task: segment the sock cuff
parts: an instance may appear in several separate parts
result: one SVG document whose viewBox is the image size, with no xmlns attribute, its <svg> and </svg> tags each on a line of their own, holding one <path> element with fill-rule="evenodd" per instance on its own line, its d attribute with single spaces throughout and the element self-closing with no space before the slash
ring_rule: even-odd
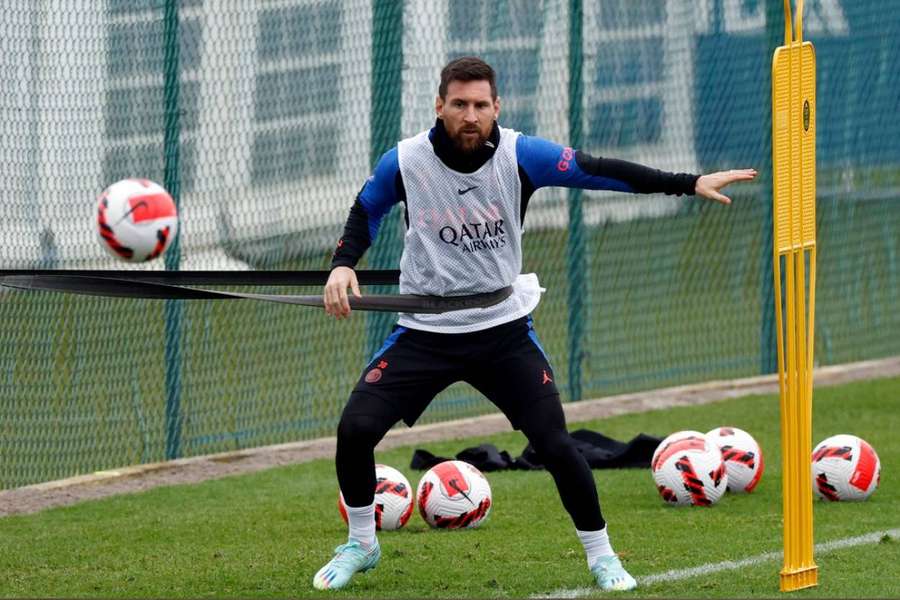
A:
<svg viewBox="0 0 900 600">
<path fill-rule="evenodd" d="M 602 529 L 593 531 L 583 531 L 576 528 L 576 532 L 579 538 L 589 537 L 597 535 L 608 535 L 607 526 L 605 525 Z"/>
<path fill-rule="evenodd" d="M 374 514 L 374 510 L 375 504 L 373 500 L 373 503 L 369 505 L 360 507 L 352 507 L 348 505 L 345 505 L 345 508 L 349 514 L 364 516 L 369 513 Z"/>
</svg>

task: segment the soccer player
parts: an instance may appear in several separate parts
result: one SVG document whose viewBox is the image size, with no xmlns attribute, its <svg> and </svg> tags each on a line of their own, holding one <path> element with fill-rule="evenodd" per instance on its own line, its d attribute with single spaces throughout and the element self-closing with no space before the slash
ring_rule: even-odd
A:
<svg viewBox="0 0 900 600">
<path fill-rule="evenodd" d="M 531 195 L 542 186 L 557 186 L 639 193 L 694 194 L 727 204 L 731 201 L 718 191 L 731 183 L 755 178 L 753 169 L 698 175 L 664 172 L 626 161 L 598 157 L 499 126 L 500 105 L 492 67 L 476 57 L 462 57 L 444 66 L 435 103 L 437 119 L 434 127 L 402 141 L 383 155 L 357 196 L 334 256 L 323 299 L 326 312 L 339 319 L 349 316 L 348 288 L 360 297 L 354 266 L 374 239 L 383 216 L 398 202 L 404 202 L 407 228 L 400 265 L 400 293 L 453 296 L 490 292 L 512 285 L 513 294 L 495 306 L 436 314 L 400 314 L 397 325 L 362 373 L 344 409 L 337 431 L 336 471 L 349 519 L 349 540 L 336 548 L 335 557 L 313 576 L 317 589 L 343 588 L 355 573 L 375 568 L 381 557 L 374 516 L 375 446 L 399 419 L 411 427 L 436 395 L 455 381 L 467 381 L 500 409 L 515 429 L 522 430 L 550 473 L 586 552 L 588 568 L 603 590 L 628 590 L 637 586 L 611 547 L 591 469 L 569 436 L 551 365 L 538 339 L 530 315 L 540 300 L 541 289 L 535 274 L 521 275 L 523 222 Z"/>
</svg>

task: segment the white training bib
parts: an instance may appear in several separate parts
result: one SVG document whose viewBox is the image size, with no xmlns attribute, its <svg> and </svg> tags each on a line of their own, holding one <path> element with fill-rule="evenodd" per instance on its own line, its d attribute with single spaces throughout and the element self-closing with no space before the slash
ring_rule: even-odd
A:
<svg viewBox="0 0 900 600">
<path fill-rule="evenodd" d="M 458 333 L 483 330 L 529 314 L 539 303 L 540 289 L 536 275 L 521 276 L 521 187 L 516 156 L 516 142 L 519 132 L 500 127 L 500 141 L 493 157 L 474 173 L 461 173 L 448 168 L 435 153 L 426 131 L 398 143 L 399 166 L 405 189 L 409 222 L 400 263 L 400 293 L 453 296 L 490 292 L 513 284 L 513 294 L 501 303 L 484 309 L 472 309 L 432 315 L 401 313 L 398 324 L 414 329 L 437 332 Z"/>
</svg>

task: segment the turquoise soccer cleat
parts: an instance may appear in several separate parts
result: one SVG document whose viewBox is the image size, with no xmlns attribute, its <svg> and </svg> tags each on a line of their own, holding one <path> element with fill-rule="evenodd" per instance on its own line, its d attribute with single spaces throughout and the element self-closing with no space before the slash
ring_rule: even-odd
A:
<svg viewBox="0 0 900 600">
<path fill-rule="evenodd" d="M 634 589 L 637 585 L 635 580 L 624 568 L 616 555 L 599 557 L 590 570 L 596 580 L 598 585 L 605 591 L 625 591 Z"/>
<path fill-rule="evenodd" d="M 357 541 L 352 539 L 345 544 L 338 546 L 335 550 L 335 557 L 317 572 L 313 579 L 314 588 L 321 590 L 343 588 L 356 572 L 364 572 L 373 568 L 378 564 L 381 554 L 379 545 L 377 541 L 369 548 L 365 548 Z"/>
</svg>

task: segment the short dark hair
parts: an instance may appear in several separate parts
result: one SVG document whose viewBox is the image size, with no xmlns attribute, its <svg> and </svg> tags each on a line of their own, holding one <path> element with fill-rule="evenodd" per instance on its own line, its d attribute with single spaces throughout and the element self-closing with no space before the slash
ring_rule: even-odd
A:
<svg viewBox="0 0 900 600">
<path fill-rule="evenodd" d="M 439 95 L 442 99 L 446 99 L 447 89 L 452 80 L 465 82 L 474 81 L 488 81 L 491 89 L 492 100 L 497 98 L 497 92 L 494 69 L 480 58 L 472 56 L 464 56 L 451 61 L 442 69 L 439 90 Z"/>
</svg>

